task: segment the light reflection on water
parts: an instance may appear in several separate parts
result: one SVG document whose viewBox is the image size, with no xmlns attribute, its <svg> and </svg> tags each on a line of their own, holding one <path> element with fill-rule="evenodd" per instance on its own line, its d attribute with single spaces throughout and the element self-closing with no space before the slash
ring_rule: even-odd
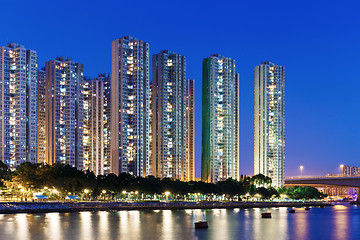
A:
<svg viewBox="0 0 360 240">
<path fill-rule="evenodd" d="M 61 240 L 76 239 L 92 240 L 137 239 L 162 239 L 167 240 L 184 239 L 188 240 L 193 239 L 271 239 L 279 240 L 290 239 L 359 239 L 360 233 L 360 207 L 348 205 L 337 205 L 323 209 L 316 208 L 306 211 L 302 208 L 297 208 L 295 214 L 289 214 L 287 208 L 265 209 L 230 209 L 194 210 L 172 211 L 168 210 L 160 211 L 134 211 L 63 213 L 0 215 L 0 239 L 10 240 L 14 239 L 29 240 L 57 239 Z M 210 228 L 206 230 L 194 230 L 194 222 L 201 220 L 204 213 Z M 271 219 L 262 219 L 260 214 L 269 210 L 273 213 Z"/>
</svg>

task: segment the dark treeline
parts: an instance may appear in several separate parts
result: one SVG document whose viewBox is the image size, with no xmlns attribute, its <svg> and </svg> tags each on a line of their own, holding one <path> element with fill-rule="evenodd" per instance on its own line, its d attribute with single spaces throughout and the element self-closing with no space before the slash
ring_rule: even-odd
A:
<svg viewBox="0 0 360 240">
<path fill-rule="evenodd" d="M 282 188 L 277 190 L 271 187 L 271 179 L 261 174 L 251 177 L 245 176 L 241 176 L 239 181 L 228 179 L 215 184 L 198 181 L 184 182 L 167 178 L 161 179 L 150 176 L 144 178 L 140 177 L 136 177 L 122 172 L 119 176 L 112 174 L 95 176 L 94 172 L 86 171 L 81 171 L 69 165 L 57 164 L 52 165 L 34 164 L 27 162 L 20 165 L 15 171 L 11 172 L 7 170 L 6 165 L 0 165 L 0 173 L 4 187 L 8 189 L 18 190 L 22 187 L 27 192 L 35 192 L 44 189 L 56 189 L 58 195 L 61 199 L 70 194 L 77 195 L 84 195 L 84 189 L 89 189 L 89 195 L 94 199 L 101 198 L 101 194 L 106 193 L 107 197 L 111 199 L 115 199 L 124 192 L 135 192 L 147 195 L 161 195 L 165 192 L 170 192 L 173 198 L 183 199 L 183 196 L 194 193 L 198 193 L 204 196 L 203 200 L 210 199 L 210 195 L 224 195 L 228 200 L 235 197 L 256 196 L 257 198 L 268 199 L 274 197 L 279 197 L 280 194 L 285 194 L 289 197 L 296 199 L 304 199 L 323 198 L 322 194 L 315 188 Z"/>
</svg>

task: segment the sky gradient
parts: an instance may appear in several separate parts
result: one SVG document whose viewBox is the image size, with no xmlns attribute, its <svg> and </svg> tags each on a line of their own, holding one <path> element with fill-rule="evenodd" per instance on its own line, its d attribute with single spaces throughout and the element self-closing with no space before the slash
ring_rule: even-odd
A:
<svg viewBox="0 0 360 240">
<path fill-rule="evenodd" d="M 187 77 L 195 80 L 196 176 L 200 177 L 201 147 L 201 101 L 202 59 L 215 52 L 236 59 L 236 68 L 240 75 L 240 174 L 253 174 L 253 109 L 254 67 L 264 61 L 270 61 L 286 67 L 285 93 L 286 133 L 285 176 L 295 176 L 300 174 L 299 166 L 304 165 L 303 175 L 322 175 L 328 173 L 340 173 L 340 163 L 360 167 L 359 157 L 360 153 L 359 129 L 360 109 L 359 105 L 360 33 L 359 2 L 355 1 L 299 1 L 155 1 L 34 1 L 20 0 L 15 2 L 3 0 L 0 4 L 0 46 L 13 42 L 23 43 L 26 48 L 38 51 L 40 67 L 44 66 L 45 62 L 59 56 L 66 56 L 84 64 L 85 75 L 93 77 L 102 72 L 111 73 L 111 41 L 128 34 L 150 43 L 150 55 L 155 54 L 162 50 L 169 49 L 187 57 Z"/>
</svg>

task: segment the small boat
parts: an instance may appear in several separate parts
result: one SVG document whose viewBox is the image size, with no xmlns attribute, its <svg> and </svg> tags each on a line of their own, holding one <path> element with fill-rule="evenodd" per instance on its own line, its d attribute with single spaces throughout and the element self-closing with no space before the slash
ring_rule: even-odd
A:
<svg viewBox="0 0 360 240">
<path fill-rule="evenodd" d="M 295 209 L 291 209 L 290 208 L 289 213 L 295 213 Z"/>
<path fill-rule="evenodd" d="M 305 210 L 310 210 L 310 207 L 305 207 Z"/>
<path fill-rule="evenodd" d="M 204 229 L 208 228 L 208 224 L 206 220 L 205 219 L 204 212 L 202 215 L 202 220 L 197 222 L 195 222 L 195 228 L 198 229 Z"/>
<path fill-rule="evenodd" d="M 321 205 L 320 208 L 325 208 L 325 206 Z"/>
<path fill-rule="evenodd" d="M 268 212 L 260 214 L 262 215 L 262 218 L 271 218 L 272 216 L 271 217 L 271 212 Z"/>
<path fill-rule="evenodd" d="M 201 229 L 208 228 L 208 224 L 207 221 L 197 221 L 199 222 L 195 222 L 195 228 L 197 229 Z"/>
</svg>

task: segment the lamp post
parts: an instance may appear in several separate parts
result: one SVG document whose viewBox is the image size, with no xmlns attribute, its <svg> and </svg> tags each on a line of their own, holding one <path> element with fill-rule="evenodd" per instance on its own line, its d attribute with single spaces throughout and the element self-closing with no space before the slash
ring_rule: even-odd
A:
<svg viewBox="0 0 360 240">
<path fill-rule="evenodd" d="M 137 202 L 138 198 L 138 191 L 135 191 L 135 199 Z"/>
<path fill-rule="evenodd" d="M 89 190 L 87 189 L 84 190 L 86 201 L 87 199 L 87 195 L 89 192 Z"/>
<path fill-rule="evenodd" d="M 343 171 L 344 165 L 342 163 L 340 166 L 341 172 L 341 176 L 344 176 L 344 172 Z"/>
<path fill-rule="evenodd" d="M 166 192 L 165 193 L 166 199 L 166 203 L 168 201 L 168 197 L 170 194 L 170 192 L 168 191 Z"/>
<path fill-rule="evenodd" d="M 103 198 L 105 202 L 105 198 L 106 190 L 102 190 Z"/>
<path fill-rule="evenodd" d="M 301 164 L 300 169 L 301 173 L 301 177 L 302 177 L 303 167 Z"/>
</svg>

